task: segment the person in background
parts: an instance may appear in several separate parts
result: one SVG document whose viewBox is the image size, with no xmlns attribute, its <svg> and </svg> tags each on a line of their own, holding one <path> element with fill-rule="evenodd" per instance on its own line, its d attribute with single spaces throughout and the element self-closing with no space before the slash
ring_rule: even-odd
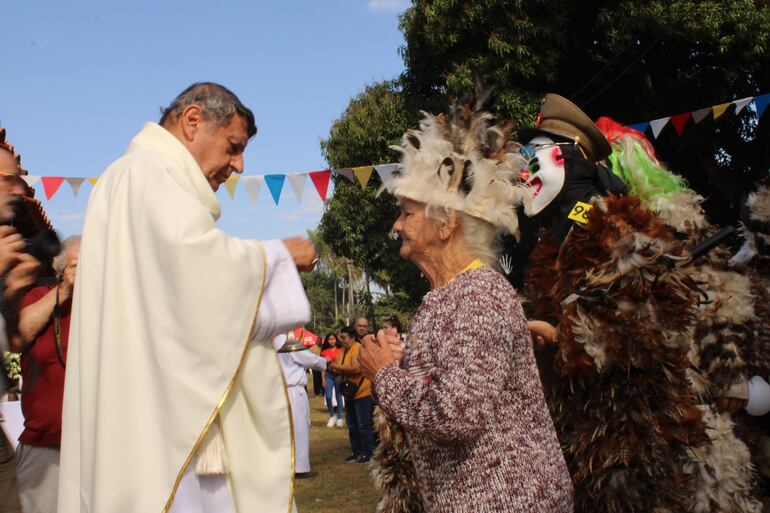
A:
<svg viewBox="0 0 770 513">
<path fill-rule="evenodd" d="M 295 478 L 310 478 L 309 442 L 310 414 L 307 392 L 307 369 L 325 371 L 327 367 L 327 360 L 307 350 L 278 353 L 278 358 L 284 375 L 291 408 L 295 453 Z M 286 341 L 287 335 L 278 335 L 273 342 L 276 350 L 280 349 Z"/>
<path fill-rule="evenodd" d="M 369 328 L 369 324 L 368 320 L 364 317 L 360 317 L 356 319 L 355 326 L 355 330 L 357 334 L 359 340 L 363 340 L 366 335 L 370 334 Z"/>
<path fill-rule="evenodd" d="M 343 414 L 343 406 L 342 397 L 339 386 L 339 377 L 334 375 L 327 369 L 324 373 L 325 400 L 329 415 L 329 419 L 326 427 L 331 428 L 335 426 L 340 427 L 344 427 Z M 333 333 L 329 333 L 323 341 L 321 349 L 321 356 L 328 361 L 335 362 L 339 351 L 337 336 Z M 333 399 L 337 402 L 334 405 Z M 335 414 L 335 408 L 336 406 L 336 417 Z"/>
<path fill-rule="evenodd" d="M 348 462 L 355 461 L 363 465 L 370 461 L 374 448 L 374 437 L 372 420 L 373 410 L 373 400 L 371 390 L 371 382 L 361 375 L 358 358 L 361 348 L 360 341 L 357 334 L 357 330 L 347 325 L 340 331 L 339 336 L 342 347 L 338 354 L 335 362 L 329 364 L 329 368 L 339 375 L 343 381 L 347 379 L 358 386 L 353 399 L 346 398 L 345 408 L 352 453 L 344 459 Z M 369 329 L 367 323 L 365 329 Z"/>
<path fill-rule="evenodd" d="M 52 262 L 59 283 L 32 288 L 22 299 L 19 324 L 20 341 L 12 346 L 13 351 L 22 353 L 21 362 L 24 392 L 20 397 L 25 427 L 16 450 L 17 464 L 17 475 L 20 499 L 25 513 L 48 513 L 56 511 L 62 422 L 62 405 L 71 309 L 71 299 L 75 281 L 80 243 L 80 236 L 74 236 L 64 240 L 60 253 Z"/>
<path fill-rule="evenodd" d="M 23 294 L 36 280 L 40 264 L 35 258 L 23 252 L 25 242 L 13 227 L 3 224 L 0 228 L 0 284 L 0 332 L 0 395 L 6 393 L 4 352 L 18 335 L 18 325 L 19 303 Z M 13 219 L 15 205 L 26 191 L 26 185 L 21 176 L 23 172 L 18 159 L 10 146 L 4 142 L 4 130 L 0 130 L 0 160 L 0 223 L 7 223 Z M 0 510 L 4 513 L 21 513 L 16 474 L 16 460 L 13 447 L 2 429 L 0 429 Z"/>
<path fill-rule="evenodd" d="M 313 384 L 313 390 L 314 398 L 324 394 L 323 375 L 324 371 L 320 371 L 313 369 L 311 369 Z M 322 338 L 316 337 L 315 343 L 309 348 L 310 352 L 317 356 L 321 355 Z"/>
</svg>

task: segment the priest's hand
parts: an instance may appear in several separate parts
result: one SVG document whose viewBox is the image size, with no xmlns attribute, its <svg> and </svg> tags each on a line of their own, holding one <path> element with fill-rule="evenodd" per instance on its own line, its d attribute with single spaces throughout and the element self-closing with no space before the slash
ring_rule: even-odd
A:
<svg viewBox="0 0 770 513">
<path fill-rule="evenodd" d="M 362 375 L 373 382 L 378 371 L 383 367 L 389 365 L 396 365 L 397 362 L 387 342 L 377 340 L 370 335 L 363 338 L 363 347 L 359 355 L 358 360 Z"/>
<path fill-rule="evenodd" d="M 312 270 L 317 260 L 317 251 L 314 245 L 307 239 L 298 237 L 283 239 L 283 242 L 293 259 L 297 268 L 301 272 L 308 272 Z"/>
</svg>

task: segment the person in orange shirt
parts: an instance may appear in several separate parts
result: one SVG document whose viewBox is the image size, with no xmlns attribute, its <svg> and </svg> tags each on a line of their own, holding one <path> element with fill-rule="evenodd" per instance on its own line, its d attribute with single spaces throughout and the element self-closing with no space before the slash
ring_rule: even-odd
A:
<svg viewBox="0 0 770 513">
<path fill-rule="evenodd" d="M 370 462 L 374 447 L 374 439 L 372 417 L 374 404 L 371 389 L 371 382 L 361 375 L 358 358 L 361 348 L 360 340 L 354 328 L 347 326 L 340 330 L 339 337 L 342 347 L 337 356 L 335 362 L 330 363 L 328 368 L 336 374 L 354 385 L 347 387 L 351 389 L 358 386 L 351 398 L 346 394 L 346 385 L 341 385 L 342 392 L 345 397 L 346 417 L 352 453 L 344 459 L 349 462 L 355 461 L 361 465 Z"/>
</svg>

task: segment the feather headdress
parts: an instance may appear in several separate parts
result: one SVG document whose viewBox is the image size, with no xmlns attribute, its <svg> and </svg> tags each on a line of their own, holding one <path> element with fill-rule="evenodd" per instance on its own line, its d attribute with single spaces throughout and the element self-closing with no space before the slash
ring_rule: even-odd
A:
<svg viewBox="0 0 770 513">
<path fill-rule="evenodd" d="M 410 130 L 403 136 L 401 146 L 392 147 L 403 154 L 402 167 L 387 185 L 387 190 L 396 196 L 435 206 L 446 207 L 481 219 L 518 236 L 517 208 L 529 198 L 527 189 L 519 183 L 520 171 L 528 165 L 519 153 L 520 144 L 510 138 L 511 123 L 496 123 L 495 117 L 483 107 L 489 99 L 489 93 L 484 93 L 453 106 L 449 113 L 435 116 L 425 112 L 418 130 Z"/>
</svg>

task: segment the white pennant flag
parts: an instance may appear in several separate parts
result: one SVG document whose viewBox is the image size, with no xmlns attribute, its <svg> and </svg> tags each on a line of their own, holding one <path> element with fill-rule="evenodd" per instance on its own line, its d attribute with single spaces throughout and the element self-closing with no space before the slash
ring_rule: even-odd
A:
<svg viewBox="0 0 770 513">
<path fill-rule="evenodd" d="M 260 175 L 254 176 L 242 176 L 240 180 L 247 192 L 251 200 L 252 204 L 256 205 L 257 203 L 258 194 L 264 181 L 264 177 Z"/>
<path fill-rule="evenodd" d="M 401 164 L 396 163 L 387 164 L 375 165 L 374 167 L 378 174 L 383 184 L 386 185 L 390 182 L 393 177 L 394 172 L 401 167 Z"/>
<path fill-rule="evenodd" d="M 708 107 L 706 108 L 697 110 L 692 112 L 692 118 L 695 123 L 699 123 L 709 115 L 712 113 L 712 107 Z"/>
<path fill-rule="evenodd" d="M 39 181 L 41 177 L 40 176 L 28 175 L 23 175 L 25 176 L 21 176 L 21 177 L 26 183 L 30 188 L 33 188 L 35 184 Z"/>
<path fill-rule="evenodd" d="M 749 98 L 745 98 L 733 101 L 735 105 L 735 113 L 737 114 L 741 112 L 746 106 L 754 100 L 754 97 L 747 97 Z"/>
<path fill-rule="evenodd" d="M 297 199 L 298 203 L 301 203 L 303 194 L 305 187 L 307 179 L 307 175 L 304 173 L 295 173 L 293 174 L 288 174 L 287 178 Z"/>
<path fill-rule="evenodd" d="M 68 177 L 64 179 L 68 182 L 72 189 L 75 197 L 77 197 L 79 191 L 85 179 L 86 178 L 74 178 Z"/>
<path fill-rule="evenodd" d="M 650 125 L 652 129 L 654 138 L 657 138 L 661 131 L 669 121 L 671 117 L 666 117 L 650 121 Z"/>
</svg>

